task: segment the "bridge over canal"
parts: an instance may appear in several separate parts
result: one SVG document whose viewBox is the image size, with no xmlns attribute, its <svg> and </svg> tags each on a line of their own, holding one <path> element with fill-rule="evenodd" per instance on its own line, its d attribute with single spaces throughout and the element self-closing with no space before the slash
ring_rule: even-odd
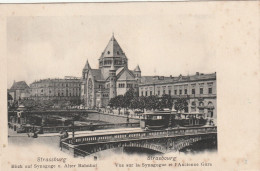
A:
<svg viewBox="0 0 260 171">
<path fill-rule="evenodd" d="M 61 145 L 62 151 L 72 154 L 75 157 L 84 157 L 95 153 L 104 150 L 121 147 L 133 147 L 144 148 L 156 151 L 162 153 L 176 152 L 186 147 L 191 146 L 196 142 L 204 140 L 213 140 L 217 141 L 217 126 L 206 126 L 204 127 L 175 128 L 166 130 L 149 130 L 147 131 L 140 129 L 127 130 L 118 132 L 117 133 L 116 128 L 114 132 L 109 132 L 95 133 L 95 130 L 92 134 L 77 136 L 79 137 L 69 138 L 62 140 Z"/>
</svg>

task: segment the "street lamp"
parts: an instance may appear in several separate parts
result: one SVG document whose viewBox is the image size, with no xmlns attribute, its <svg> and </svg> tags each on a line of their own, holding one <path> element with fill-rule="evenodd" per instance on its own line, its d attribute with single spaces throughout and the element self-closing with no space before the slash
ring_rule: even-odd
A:
<svg viewBox="0 0 260 171">
<path fill-rule="evenodd" d="M 74 139 L 75 135 L 75 125 L 74 124 L 75 120 L 75 116 L 73 114 L 72 119 L 72 139 Z"/>
</svg>

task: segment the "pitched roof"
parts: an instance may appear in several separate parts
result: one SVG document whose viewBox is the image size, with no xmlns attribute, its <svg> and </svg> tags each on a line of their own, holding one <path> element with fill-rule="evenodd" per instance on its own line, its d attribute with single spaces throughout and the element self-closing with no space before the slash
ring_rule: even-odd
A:
<svg viewBox="0 0 260 171">
<path fill-rule="evenodd" d="M 114 39 L 114 35 L 112 35 L 112 37 L 108 43 L 105 49 L 102 53 L 101 57 L 99 58 L 112 57 L 119 57 L 126 58 L 125 54 L 115 38 Z"/>
<path fill-rule="evenodd" d="M 87 60 L 85 65 L 83 69 L 84 70 L 86 70 L 91 69 L 91 68 L 89 64 L 88 60 Z"/>
<path fill-rule="evenodd" d="M 212 79 L 216 79 L 216 73 L 211 73 L 213 74 L 199 74 L 188 76 L 184 76 L 180 75 L 177 77 L 172 77 L 154 76 L 142 76 L 141 79 L 141 83 L 142 85 L 151 84 L 156 84 L 173 83 L 182 82 L 199 81 Z"/>
<path fill-rule="evenodd" d="M 145 83 L 143 84 L 148 83 L 152 83 L 153 81 L 154 76 L 142 76 L 141 79 L 141 83 Z"/>
<path fill-rule="evenodd" d="M 139 72 L 141 72 L 139 65 L 137 65 L 137 66 L 134 70 L 134 71 Z"/>
<path fill-rule="evenodd" d="M 18 82 L 14 82 L 11 88 L 9 89 L 13 90 L 22 89 L 26 89 L 30 87 L 25 83 L 27 82 L 23 81 L 20 81 Z"/>
<path fill-rule="evenodd" d="M 116 70 L 116 75 L 118 75 L 124 68 L 125 67 L 121 67 Z"/>
<path fill-rule="evenodd" d="M 102 73 L 100 69 L 91 69 L 90 71 L 93 75 L 94 77 L 95 75 L 95 79 L 98 80 L 104 80 Z"/>
<path fill-rule="evenodd" d="M 135 80 L 135 78 L 131 71 L 126 69 L 127 70 L 124 70 L 117 80 Z"/>
</svg>

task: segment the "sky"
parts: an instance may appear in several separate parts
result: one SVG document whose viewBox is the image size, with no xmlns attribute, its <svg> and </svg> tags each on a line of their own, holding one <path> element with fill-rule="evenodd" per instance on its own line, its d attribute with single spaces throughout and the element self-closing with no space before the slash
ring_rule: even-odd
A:
<svg viewBox="0 0 260 171">
<path fill-rule="evenodd" d="M 98 68 L 98 60 L 102 52 L 105 48 L 113 33 L 118 42 L 128 58 L 129 62 L 129 68 L 133 69 L 139 64 L 143 75 L 155 75 L 174 76 L 192 74 L 196 72 L 211 73 L 216 71 L 216 62 L 214 40 L 214 15 L 211 14 L 210 9 L 206 10 L 195 10 L 190 7 L 179 10 L 178 6 L 168 7 L 153 7 L 153 10 L 146 10 L 145 6 L 140 5 L 137 9 L 135 6 L 121 4 L 112 7 L 109 3 L 107 6 L 103 5 L 99 5 L 96 9 L 88 12 L 89 7 L 82 6 L 79 10 L 85 11 L 80 15 L 75 15 L 71 12 L 62 12 L 57 15 L 23 16 L 11 16 L 7 18 L 7 83 L 9 88 L 14 81 L 25 81 L 29 84 L 36 80 L 48 78 L 62 78 L 65 76 L 73 76 L 80 77 L 83 68 L 88 58 L 91 68 Z"/>
</svg>

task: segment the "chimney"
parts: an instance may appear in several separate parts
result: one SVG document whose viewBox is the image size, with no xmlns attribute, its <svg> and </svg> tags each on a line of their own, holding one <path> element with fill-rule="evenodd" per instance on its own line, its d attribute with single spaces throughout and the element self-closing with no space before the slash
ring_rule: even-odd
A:
<svg viewBox="0 0 260 171">
<path fill-rule="evenodd" d="M 199 76 L 199 72 L 196 72 L 196 75 Z"/>
<path fill-rule="evenodd" d="M 172 79 L 172 75 L 170 75 L 171 80 Z"/>
</svg>

